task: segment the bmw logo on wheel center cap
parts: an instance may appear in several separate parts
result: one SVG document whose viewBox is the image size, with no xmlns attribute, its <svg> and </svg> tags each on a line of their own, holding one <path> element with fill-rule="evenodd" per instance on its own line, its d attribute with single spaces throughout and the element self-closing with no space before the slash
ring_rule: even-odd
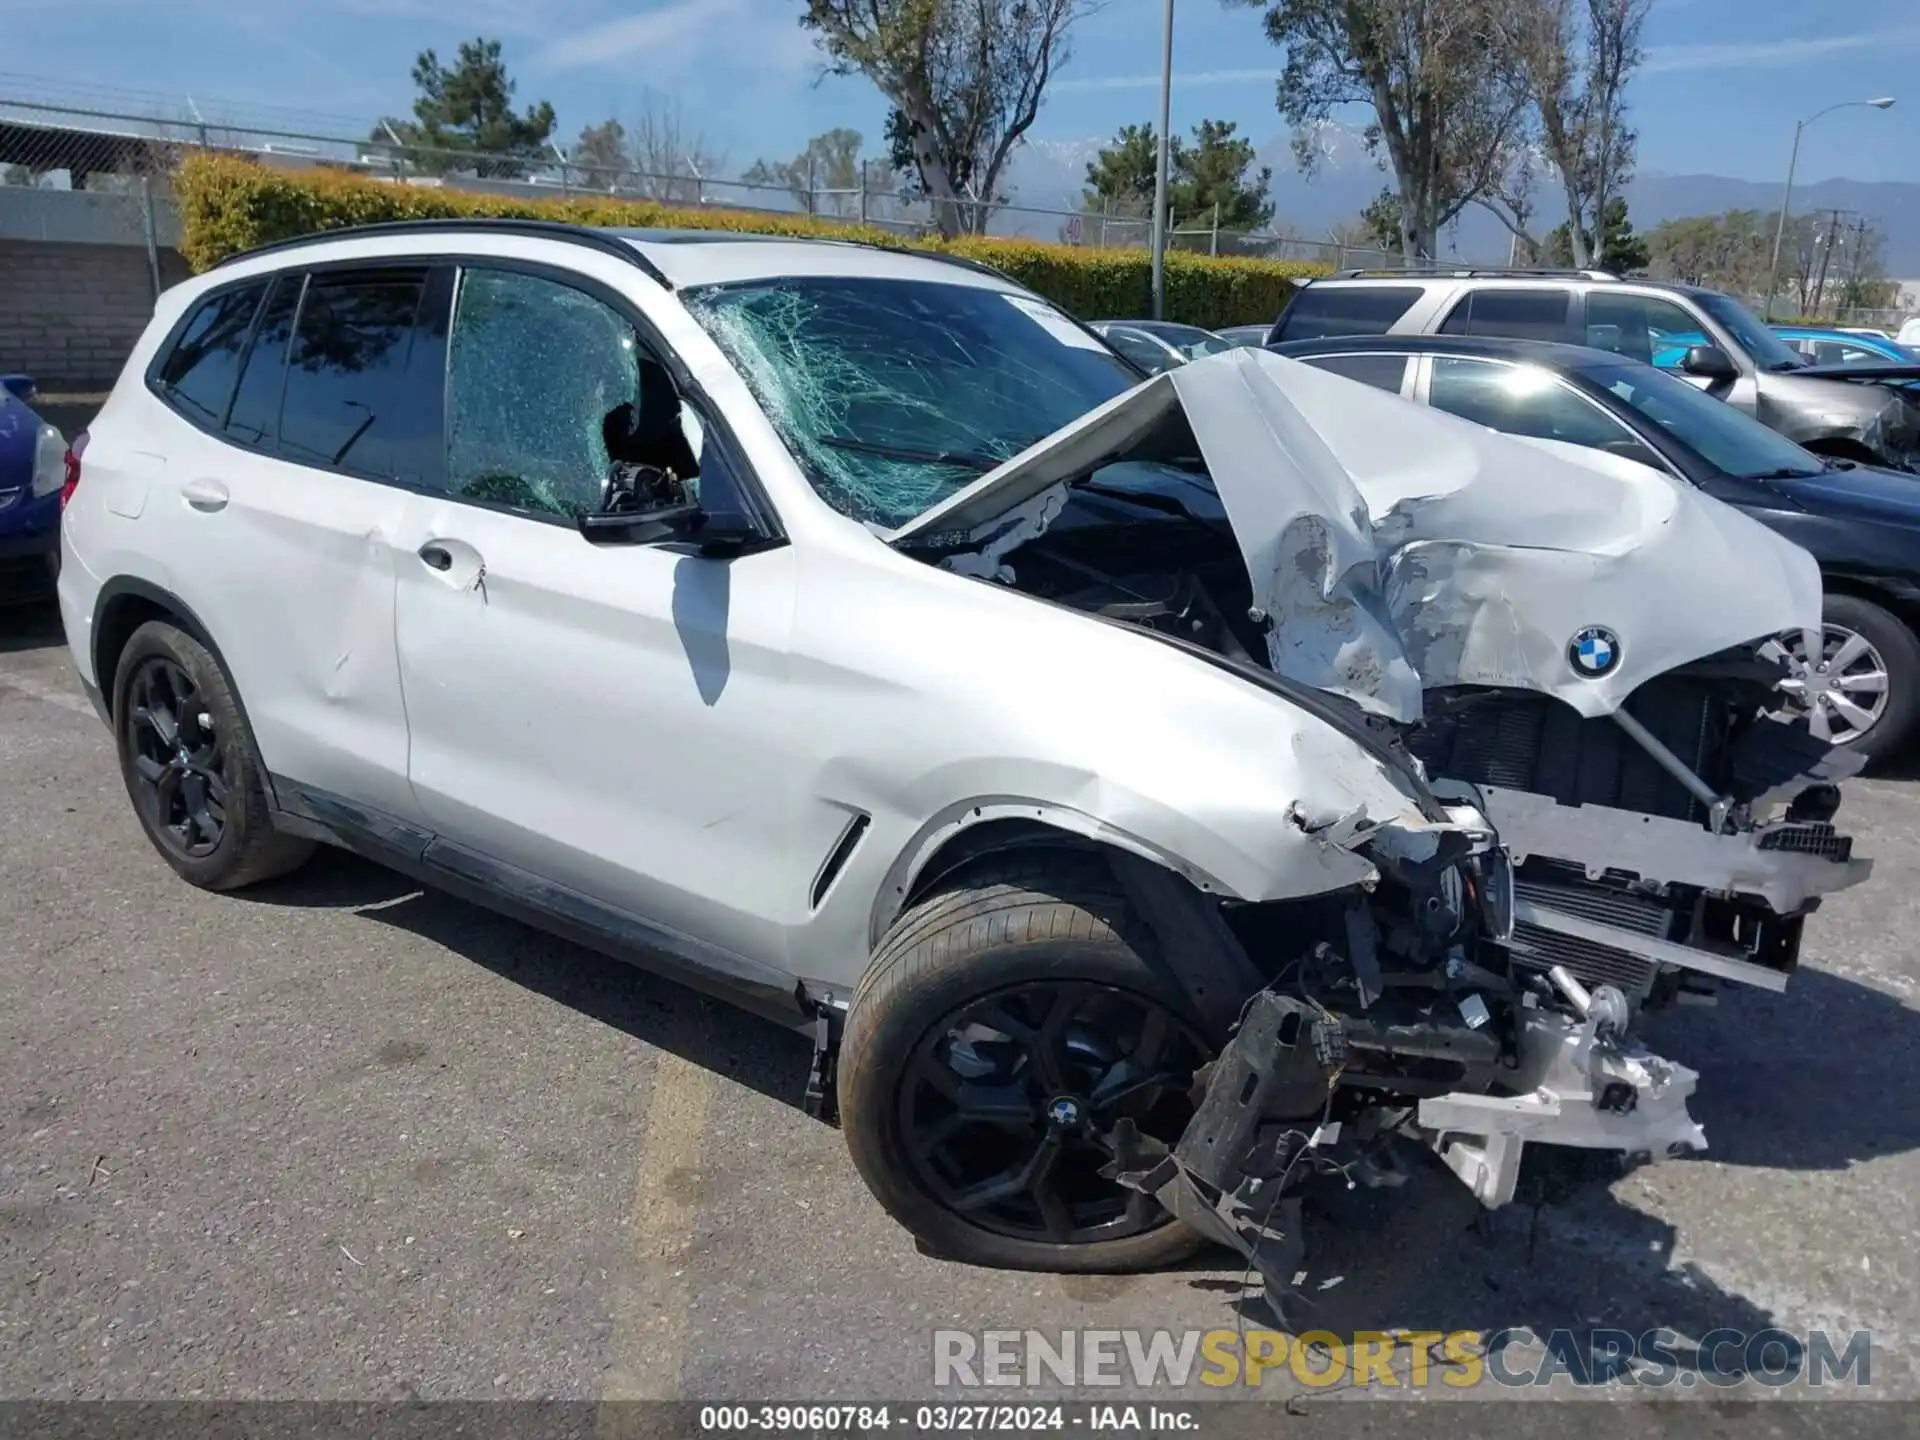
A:
<svg viewBox="0 0 1920 1440">
<path fill-rule="evenodd" d="M 1623 647 L 1614 632 L 1602 626 L 1589 626 L 1579 631 L 1568 645 L 1567 653 L 1570 664 L 1577 673 L 1586 678 L 1600 678 L 1612 672 L 1618 665 Z"/>
<path fill-rule="evenodd" d="M 1081 1107 L 1078 1101 L 1071 1097 L 1063 1096 L 1052 1100 L 1048 1107 L 1048 1116 L 1054 1125 L 1065 1128 L 1077 1125 L 1081 1117 Z"/>
</svg>

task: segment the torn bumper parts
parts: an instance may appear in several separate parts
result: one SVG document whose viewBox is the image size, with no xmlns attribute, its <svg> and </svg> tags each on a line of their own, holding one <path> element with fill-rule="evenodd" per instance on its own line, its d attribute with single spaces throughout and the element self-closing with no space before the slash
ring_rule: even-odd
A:
<svg viewBox="0 0 1920 1440">
<path fill-rule="evenodd" d="M 1146 1194 L 1200 1233 L 1239 1251 L 1262 1276 L 1265 1296 L 1281 1322 L 1304 1261 L 1300 1190 L 1315 1175 L 1337 1175 L 1344 1184 L 1395 1185 L 1405 1180 L 1394 1150 L 1409 1140 L 1429 1148 L 1489 1208 L 1513 1200 L 1525 1146 L 1530 1142 L 1658 1159 L 1706 1148 L 1705 1135 L 1686 1109 L 1698 1076 L 1649 1052 L 1630 1035 L 1635 1007 L 1610 984 L 1590 988 L 1561 964 L 1535 970 L 1511 963 L 1515 917 L 1511 863 L 1477 805 L 1449 804 L 1447 823 L 1380 829 L 1352 842 L 1379 865 L 1379 880 L 1343 913 L 1340 945 L 1321 940 L 1248 999 L 1220 1056 L 1201 1072 L 1195 1117 L 1169 1146 L 1121 1121 L 1106 1138 L 1111 1179 Z"/>
<path fill-rule="evenodd" d="M 1108 1140 L 1117 1158 L 1109 1172 L 1123 1184 L 1153 1196 L 1170 1212 L 1207 1237 L 1236 1250 L 1261 1274 L 1266 1302 L 1283 1324 L 1305 1259 L 1299 1183 L 1319 1172 L 1378 1187 L 1405 1181 L 1386 1146 L 1397 1136 L 1428 1145 L 1485 1206 L 1496 1208 L 1513 1200 L 1524 1148 L 1530 1142 L 1658 1159 L 1706 1149 L 1705 1135 L 1686 1109 L 1698 1078 L 1693 1071 L 1649 1053 L 1626 1033 L 1629 1009 L 1618 991 L 1589 992 L 1562 969 L 1550 978 L 1566 1008 L 1551 1008 L 1530 994 L 1509 1014 L 1467 990 L 1419 1015 L 1390 1020 L 1343 1015 L 1310 1000 L 1264 990 L 1251 999 L 1231 1043 L 1210 1070 L 1196 1117 L 1170 1149 L 1125 1126 Z M 1416 1097 L 1421 1077 L 1451 1069 L 1476 1086 Z"/>
</svg>

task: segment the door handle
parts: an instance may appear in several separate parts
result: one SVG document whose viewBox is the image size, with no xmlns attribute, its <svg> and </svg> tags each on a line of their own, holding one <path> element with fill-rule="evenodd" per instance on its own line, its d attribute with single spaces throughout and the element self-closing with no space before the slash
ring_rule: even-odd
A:
<svg viewBox="0 0 1920 1440">
<path fill-rule="evenodd" d="M 196 479 L 185 483 L 181 488 L 181 493 L 191 508 L 206 513 L 217 512 L 225 507 L 229 499 L 229 493 L 226 487 L 215 479 Z"/>
<path fill-rule="evenodd" d="M 448 571 L 452 568 L 453 558 L 450 551 L 440 544 L 430 542 L 420 547 L 417 553 L 420 559 L 432 569 L 443 572 Z"/>
</svg>

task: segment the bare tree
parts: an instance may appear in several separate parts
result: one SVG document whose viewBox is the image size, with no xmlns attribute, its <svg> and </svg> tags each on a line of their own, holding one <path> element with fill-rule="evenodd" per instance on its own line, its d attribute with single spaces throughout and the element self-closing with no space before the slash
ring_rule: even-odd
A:
<svg viewBox="0 0 1920 1440">
<path fill-rule="evenodd" d="M 1557 173 L 1565 201 L 1567 230 L 1576 267 L 1592 264 L 1589 237 L 1596 233 L 1607 203 L 1630 179 L 1637 136 L 1626 120 L 1623 90 L 1644 57 L 1640 37 L 1653 0 L 1502 0 L 1488 9 L 1496 42 L 1531 107 L 1541 149 Z M 1497 204 L 1486 204 L 1531 245 L 1532 236 Z"/>
<path fill-rule="evenodd" d="M 895 107 L 898 119 L 892 128 L 905 138 L 920 191 L 930 202 L 943 235 L 984 229 L 988 210 L 1013 150 L 1037 118 L 1049 79 L 1069 55 L 1068 35 L 1073 22 L 1094 8 L 1098 0 L 807 0 L 801 24 L 814 32 L 835 73 L 865 75 Z"/>
<path fill-rule="evenodd" d="M 841 217 L 863 214 L 871 219 L 877 202 L 891 195 L 893 184 L 892 168 L 885 162 L 863 158 L 864 139 L 859 131 L 838 127 L 811 138 L 803 152 L 789 161 L 758 160 L 740 176 L 744 183 L 788 190 L 806 212 Z"/>
<path fill-rule="evenodd" d="M 707 200 L 706 184 L 726 167 L 727 152 L 711 143 L 704 133 L 685 124 L 678 103 L 661 97 L 649 90 L 643 93 L 643 107 L 625 128 L 626 149 L 635 173 L 629 177 L 637 194 L 669 203 L 695 205 Z"/>
<path fill-rule="evenodd" d="M 1401 251 L 1409 258 L 1431 258 L 1439 232 L 1471 202 L 1511 185 L 1516 156 L 1515 136 L 1527 104 L 1491 35 L 1490 15 L 1503 0 L 1227 0 L 1232 4 L 1265 5 L 1265 33 L 1287 56 L 1277 88 L 1278 108 L 1295 130 L 1295 152 L 1303 171 L 1310 173 L 1318 157 L 1312 129 L 1346 104 L 1367 104 L 1375 115 L 1365 137 L 1370 150 L 1383 155 L 1396 181 Z"/>
</svg>

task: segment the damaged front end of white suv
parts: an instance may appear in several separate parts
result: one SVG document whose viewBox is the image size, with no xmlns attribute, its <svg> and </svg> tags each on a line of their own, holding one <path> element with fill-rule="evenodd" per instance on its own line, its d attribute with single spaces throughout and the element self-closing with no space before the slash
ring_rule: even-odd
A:
<svg viewBox="0 0 1920 1440">
<path fill-rule="evenodd" d="M 1664 1157 L 1706 1145 L 1687 1108 L 1697 1075 L 1644 1049 L 1632 1029 L 1642 1007 L 1708 996 L 1721 980 L 1782 989 L 1796 962 L 1802 923 L 1823 896 L 1868 874 L 1832 821 L 1851 758 L 1772 717 L 1778 673 L 1766 637 L 1819 624 L 1820 585 L 1811 557 L 1761 526 L 1691 489 L 1630 463 L 1511 440 L 1263 352 L 1240 350 L 1156 377 L 1020 454 L 887 538 L 920 558 L 1147 632 L 1215 663 L 1340 707 L 1410 774 L 1420 802 L 1399 822 L 1296 805 L 1300 831 L 1366 864 L 1358 885 L 1300 900 L 1222 905 L 1223 944 L 1245 959 L 1206 972 L 1241 974 L 1231 1038 L 1196 1084 L 1196 1118 L 1172 1144 L 1116 1124 L 1108 1173 L 1250 1258 L 1278 1308 L 1300 1263 L 1299 1182 L 1333 1167 L 1376 1184 L 1396 1184 L 1395 1136 L 1426 1144 L 1490 1207 L 1509 1202 L 1528 1142 Z M 1092 524 L 1099 508 L 1178 520 L 1173 526 Z"/>
</svg>

